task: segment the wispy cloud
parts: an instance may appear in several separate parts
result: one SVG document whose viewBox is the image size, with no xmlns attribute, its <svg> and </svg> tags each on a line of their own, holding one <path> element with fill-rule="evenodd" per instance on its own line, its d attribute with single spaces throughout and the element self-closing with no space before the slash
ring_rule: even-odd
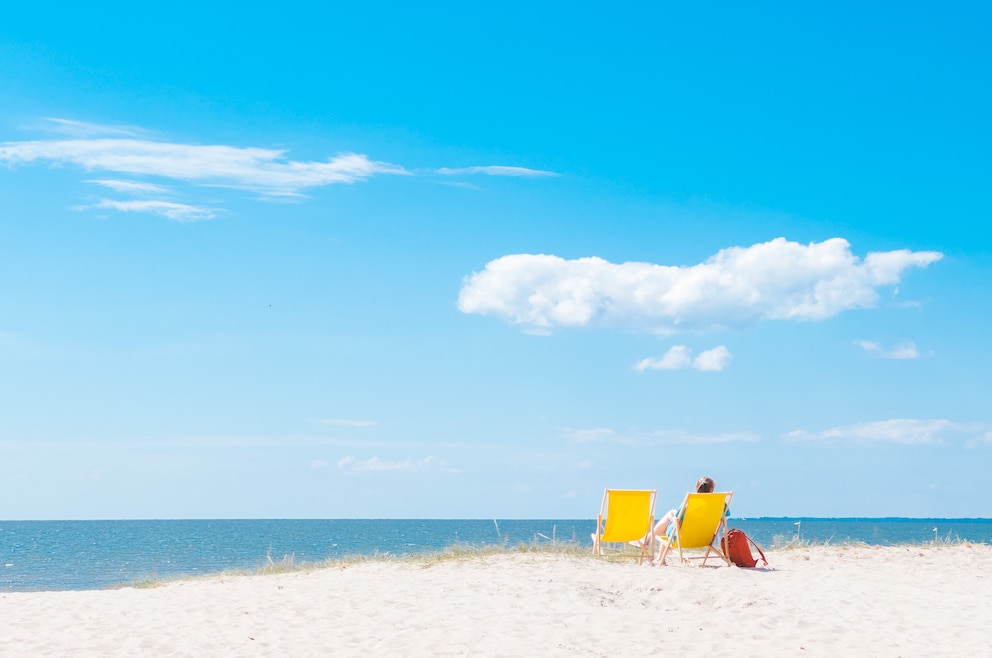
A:
<svg viewBox="0 0 992 658">
<path fill-rule="evenodd" d="M 838 427 L 819 432 L 808 432 L 804 430 L 798 430 L 787 433 L 784 438 L 795 441 L 837 441 L 861 443 L 891 443 L 907 445 L 941 445 L 948 435 L 965 431 L 969 428 L 944 419 L 923 420 L 902 418 L 871 422 Z"/>
<path fill-rule="evenodd" d="M 375 457 L 364 460 L 359 460 L 352 456 L 341 458 L 337 463 L 338 469 L 351 472 L 368 473 L 406 473 L 429 472 L 456 472 L 447 468 L 442 460 L 432 456 L 417 460 L 411 459 L 400 461 L 388 461 Z"/>
<path fill-rule="evenodd" d="M 90 179 L 83 182 L 99 185 L 113 190 L 119 192 L 131 194 L 162 194 L 171 191 L 168 187 L 151 183 L 110 179 Z"/>
<path fill-rule="evenodd" d="M 220 448 L 261 448 L 284 449 L 292 447 L 321 448 L 359 447 L 364 448 L 413 448 L 418 446 L 411 442 L 382 442 L 378 444 L 354 441 L 348 442 L 321 436 L 295 435 L 248 436 L 233 435 L 229 436 L 218 435 L 214 436 L 179 436 L 161 437 L 141 436 L 122 439 L 94 439 L 86 437 L 78 437 L 55 440 L 0 440 L 0 449 L 35 449 L 101 451 L 115 452 L 132 450 L 136 451 L 188 449 L 195 450 Z"/>
<path fill-rule="evenodd" d="M 50 117 L 45 119 L 41 127 L 45 131 L 67 135 L 80 138 L 87 137 L 107 136 L 128 137 L 139 137 L 148 135 L 149 131 L 138 127 L 126 125 L 105 125 L 61 118 L 54 118 Z"/>
<path fill-rule="evenodd" d="M 44 128 L 72 138 L 0 143 L 0 164 L 14 167 L 40 162 L 55 165 L 76 165 L 87 171 L 99 171 L 119 175 L 157 178 L 187 185 L 187 192 L 198 187 L 225 187 L 253 192 L 269 198 L 300 197 L 306 190 L 326 185 L 355 183 L 379 174 L 408 175 L 404 167 L 374 160 L 362 154 L 342 153 L 321 162 L 290 160 L 285 150 L 223 145 L 197 145 L 149 139 L 147 131 L 129 126 L 106 126 L 65 119 L 49 118 Z M 79 205 L 77 209 L 105 209 L 131 213 L 146 213 L 181 222 L 187 222 L 215 218 L 220 211 L 202 204 L 181 202 L 174 198 L 162 199 L 161 195 L 182 196 L 182 191 L 156 182 L 127 180 L 109 177 L 86 179 L 90 183 L 139 199 L 104 199 L 94 204 Z"/>
<path fill-rule="evenodd" d="M 458 168 L 440 168 L 436 172 L 443 175 L 471 175 L 480 174 L 492 176 L 517 177 L 539 177 L 558 176 L 555 172 L 512 166 L 491 165 L 489 166 L 477 166 Z"/>
<path fill-rule="evenodd" d="M 287 150 L 217 144 L 208 145 L 174 142 L 156 138 L 152 132 L 132 126 L 111 126 L 60 118 L 47 118 L 41 128 L 62 138 L 0 142 L 0 165 L 14 167 L 43 162 L 53 166 L 77 166 L 88 172 L 108 172 L 110 177 L 86 180 L 126 195 L 139 196 L 145 199 L 168 192 L 175 197 L 196 188 L 217 187 L 249 191 L 269 200 L 303 197 L 312 189 L 335 184 L 351 184 L 382 175 L 440 174 L 447 177 L 481 174 L 508 177 L 539 177 L 557 175 L 551 172 L 513 166 L 495 165 L 411 172 L 401 165 L 375 160 L 362 153 L 344 152 L 319 161 L 292 160 Z M 181 221 L 209 218 L 217 212 L 195 203 L 182 208 L 175 198 L 159 199 L 156 204 L 141 205 L 124 201 L 109 201 L 77 207 L 114 209 L 125 212 L 146 212 Z M 165 179 L 171 186 L 145 180 L 135 181 L 118 177 Z M 454 179 L 450 184 L 465 184 Z"/>
<path fill-rule="evenodd" d="M 567 430 L 566 434 L 570 440 L 583 443 L 590 442 L 599 442 L 611 439 L 617 434 L 614 430 L 607 428 L 587 428 L 589 429 Z"/>
<path fill-rule="evenodd" d="M 37 161 L 78 165 L 88 170 L 100 170 L 126 174 L 154 176 L 200 184 L 237 188 L 275 196 L 296 196 L 309 188 L 364 180 L 376 174 L 407 174 L 403 167 L 373 160 L 362 154 L 342 153 L 323 162 L 306 162 L 287 159 L 284 150 L 220 145 L 198 145 L 131 139 L 100 138 L 87 139 L 8 142 L 0 144 L 0 163 L 19 165 Z"/>
<path fill-rule="evenodd" d="M 663 333 L 689 329 L 725 329 L 744 326 L 763 320 L 823 320 L 850 309 L 874 307 L 879 299 L 878 287 L 897 284 L 907 268 L 924 268 L 943 257 L 939 252 L 914 252 L 907 250 L 870 253 L 862 260 L 852 254 L 847 240 L 836 238 L 806 245 L 779 238 L 765 243 L 723 249 L 705 262 L 691 266 L 665 265 L 637 262 L 617 264 L 595 257 L 567 260 L 553 255 L 519 254 L 498 258 L 464 280 L 457 303 L 461 312 L 496 316 L 529 330 L 546 333 L 556 327 L 577 327 L 595 325 L 619 325 Z"/>
<path fill-rule="evenodd" d="M 873 341 L 859 340 L 854 342 L 864 350 L 880 358 L 906 360 L 904 359 L 916 359 L 921 356 L 914 342 L 909 341 L 905 341 L 892 348 L 885 348 L 879 343 Z"/>
<path fill-rule="evenodd" d="M 638 429 L 616 430 L 605 428 L 593 428 L 595 429 L 562 430 L 563 435 L 567 440 L 578 443 L 598 443 L 642 447 L 652 447 L 677 444 L 713 444 L 737 442 L 757 442 L 761 438 L 755 433 L 746 431 L 709 434 L 676 429 L 670 429 L 647 431 Z"/>
<path fill-rule="evenodd" d="M 318 419 L 314 422 L 324 425 L 343 427 L 369 427 L 377 425 L 379 421 L 371 420 L 362 420 L 335 418 L 331 418 L 329 419 Z"/>
<path fill-rule="evenodd" d="M 693 359 L 691 349 L 684 345 L 677 345 L 670 348 L 661 358 L 647 358 L 637 363 L 634 367 L 637 371 L 654 370 L 673 370 L 691 368 L 702 371 L 721 371 L 732 361 L 732 353 L 723 345 L 702 352 Z"/>
<path fill-rule="evenodd" d="M 474 190 L 480 190 L 481 188 L 477 185 L 468 182 L 462 181 L 450 180 L 440 181 L 439 184 L 450 187 Z"/>
<path fill-rule="evenodd" d="M 144 213 L 161 216 L 175 221 L 184 222 L 198 221 L 211 219 L 217 216 L 218 212 L 213 209 L 166 201 L 156 200 L 137 200 L 119 201 L 105 199 L 90 207 L 116 210 L 122 212 Z"/>
<path fill-rule="evenodd" d="M 760 436 L 755 432 L 732 432 L 713 434 L 694 433 L 681 430 L 661 430 L 650 433 L 649 437 L 656 445 L 675 444 L 715 444 L 737 442 L 743 442 L 750 443 L 760 441 Z"/>
<path fill-rule="evenodd" d="M 987 446 L 992 446 L 992 431 L 987 431 L 970 439 L 965 442 L 965 448 L 972 449 Z"/>
</svg>

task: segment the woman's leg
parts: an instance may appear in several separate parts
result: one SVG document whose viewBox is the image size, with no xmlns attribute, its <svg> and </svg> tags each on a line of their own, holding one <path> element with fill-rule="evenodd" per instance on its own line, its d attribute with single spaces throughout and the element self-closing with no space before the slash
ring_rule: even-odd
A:
<svg viewBox="0 0 992 658">
<path fill-rule="evenodd" d="M 655 525 L 653 531 L 653 535 L 656 537 L 666 535 L 668 527 L 674 519 L 676 515 L 676 510 L 672 509 L 667 512 Z"/>
<path fill-rule="evenodd" d="M 677 513 L 674 509 L 668 511 L 655 525 L 653 529 L 640 540 L 631 541 L 631 545 L 644 545 L 649 543 L 653 537 L 664 536 L 668 527 L 674 519 Z"/>
<path fill-rule="evenodd" d="M 670 526 L 676 517 L 677 511 L 673 509 L 667 512 L 656 524 L 652 532 L 655 538 L 666 536 Z M 652 561 L 652 565 L 657 566 L 663 563 L 661 558 L 667 553 L 668 546 L 661 546 L 661 554 Z M 670 537 L 665 540 L 670 542 Z"/>
</svg>

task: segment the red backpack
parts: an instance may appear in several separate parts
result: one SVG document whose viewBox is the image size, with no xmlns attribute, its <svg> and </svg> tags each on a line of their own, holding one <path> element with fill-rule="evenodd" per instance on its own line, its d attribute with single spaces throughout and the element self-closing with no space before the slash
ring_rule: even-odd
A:
<svg viewBox="0 0 992 658">
<path fill-rule="evenodd" d="M 721 546 L 727 558 L 737 566 L 750 568 L 757 566 L 757 561 L 751 553 L 750 546 L 753 545 L 760 555 L 764 567 L 768 564 L 760 547 L 740 529 L 733 528 L 729 530 L 721 540 Z"/>
</svg>

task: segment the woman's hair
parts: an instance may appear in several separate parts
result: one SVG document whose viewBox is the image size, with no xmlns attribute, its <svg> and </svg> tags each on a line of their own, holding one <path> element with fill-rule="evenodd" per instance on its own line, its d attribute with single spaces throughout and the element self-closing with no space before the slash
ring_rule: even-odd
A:
<svg viewBox="0 0 992 658">
<path fill-rule="evenodd" d="M 696 489 L 697 493 L 712 493 L 715 488 L 715 483 L 713 479 L 709 477 L 701 477 L 697 482 Z"/>
</svg>

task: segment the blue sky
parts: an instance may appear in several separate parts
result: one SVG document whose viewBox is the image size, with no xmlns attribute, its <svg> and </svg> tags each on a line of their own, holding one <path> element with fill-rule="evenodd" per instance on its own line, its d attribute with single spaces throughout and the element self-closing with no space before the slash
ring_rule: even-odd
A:
<svg viewBox="0 0 992 658">
<path fill-rule="evenodd" d="M 43 3 L 7 8 L 0 34 L 0 519 L 284 517 L 594 518 L 604 488 L 657 488 L 662 506 L 675 505 L 700 474 L 735 492 L 734 515 L 992 517 L 985 479 L 992 456 L 990 317 L 990 14 L 982 5 L 748 4 L 635 4 L 616 9 L 577 3 L 420 4 L 380 3 L 318 7 L 292 2 L 223 6 Z"/>
</svg>

